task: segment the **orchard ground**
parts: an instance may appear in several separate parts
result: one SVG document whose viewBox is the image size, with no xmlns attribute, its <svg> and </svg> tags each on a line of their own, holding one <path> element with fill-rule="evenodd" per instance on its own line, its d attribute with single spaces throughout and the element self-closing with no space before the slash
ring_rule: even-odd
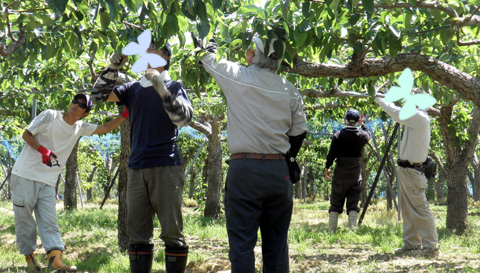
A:
<svg viewBox="0 0 480 273">
<path fill-rule="evenodd" d="M 478 259 L 480 251 L 480 207 L 478 203 L 470 202 L 468 219 L 469 229 L 464 235 L 457 235 L 445 229 L 446 205 L 430 205 L 434 213 L 439 237 L 441 254 L 434 258 L 427 258 L 417 255 L 399 257 L 393 254 L 395 249 L 402 247 L 402 225 L 396 212 L 387 211 L 384 201 L 370 206 L 362 225 L 353 231 L 347 230 L 347 216 L 342 214 L 339 221 L 339 229 L 335 235 L 328 232 L 328 201 L 312 202 L 296 201 L 289 236 L 290 260 L 290 272 L 473 272 L 480 272 L 480 260 Z M 81 272 L 129 272 L 129 261 L 126 253 L 120 252 L 117 242 L 117 205 L 111 200 L 101 211 L 98 202 L 86 203 L 85 207 L 72 211 L 64 210 L 62 201 L 57 204 L 58 219 L 63 239 L 67 249 L 64 253 L 64 263 L 75 264 Z M 203 217 L 202 209 L 193 200 L 186 200 L 184 208 L 184 229 L 190 252 L 187 272 L 201 273 L 208 272 L 230 272 L 230 265 L 228 259 L 228 240 L 225 228 L 225 219 L 210 219 Z M 26 263 L 23 256 L 19 254 L 16 244 L 14 218 L 11 202 L 0 201 L 0 272 L 25 272 Z M 163 244 L 158 237 L 161 230 L 156 220 L 154 242 L 156 246 L 155 260 L 152 272 L 164 272 Z M 45 252 L 38 238 L 36 254 L 38 259 L 44 266 L 47 265 Z M 259 242 L 255 249 L 257 272 L 261 272 L 261 238 L 259 233 Z M 48 272 L 45 268 L 42 272 Z"/>
</svg>

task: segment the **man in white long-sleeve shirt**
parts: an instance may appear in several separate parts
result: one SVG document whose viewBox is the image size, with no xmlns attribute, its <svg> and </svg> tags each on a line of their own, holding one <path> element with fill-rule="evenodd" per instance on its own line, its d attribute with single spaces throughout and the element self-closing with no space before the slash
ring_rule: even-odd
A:
<svg viewBox="0 0 480 273">
<path fill-rule="evenodd" d="M 422 163 L 426 161 L 428 155 L 430 143 L 430 119 L 427 113 L 418 109 L 416 113 L 410 118 L 403 120 L 399 118 L 401 108 L 392 103 L 387 103 L 381 98 L 377 97 L 376 100 L 380 107 L 391 116 L 393 120 L 405 126 L 399 151 L 397 171 L 399 183 L 399 202 L 403 220 L 403 248 L 396 250 L 396 254 L 420 253 L 427 256 L 438 256 L 440 252 L 437 246 L 438 240 L 434 217 L 430 209 L 425 195 L 425 191 L 427 180 L 422 168 Z"/>
</svg>

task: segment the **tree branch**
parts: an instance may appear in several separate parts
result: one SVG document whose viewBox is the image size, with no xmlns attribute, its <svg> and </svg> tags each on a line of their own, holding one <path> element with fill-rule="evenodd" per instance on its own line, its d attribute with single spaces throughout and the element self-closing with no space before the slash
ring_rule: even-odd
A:
<svg viewBox="0 0 480 273">
<path fill-rule="evenodd" d="M 0 45 L 0 55 L 1 55 L 6 58 L 7 57 L 21 47 L 25 42 L 25 34 L 23 30 L 20 30 L 19 34 L 18 35 L 18 39 L 11 43 L 9 47 L 7 49 L 6 45 Z"/>
<path fill-rule="evenodd" d="M 306 62 L 297 59 L 292 68 L 288 68 L 288 72 L 293 73 L 312 78 L 323 77 L 350 78 L 380 76 L 402 71 L 406 68 L 423 72 L 439 83 L 463 95 L 469 100 L 475 103 L 476 107 L 480 107 L 480 83 L 477 79 L 466 73 L 461 71 L 457 68 L 432 57 L 414 53 L 400 53 L 393 59 L 389 57 L 381 58 L 370 58 L 364 59 L 362 66 L 353 70 L 347 65 L 327 64 L 318 64 Z"/>
<path fill-rule="evenodd" d="M 404 8 L 417 8 L 434 9 L 442 11 L 449 15 L 450 17 L 454 17 L 454 18 L 458 17 L 458 15 L 455 9 L 443 5 L 437 1 L 430 2 L 418 1 L 417 0 L 416 4 L 406 3 L 393 3 L 392 5 L 384 4 L 375 4 L 373 8 L 391 9 Z"/>
<path fill-rule="evenodd" d="M 211 126 L 208 122 L 206 123 L 202 123 L 197 121 L 193 121 L 189 126 L 201 132 L 207 136 L 207 137 L 211 135 L 212 134 L 212 130 Z"/>
<path fill-rule="evenodd" d="M 93 51 L 90 58 L 87 62 L 87 63 L 89 67 L 92 78 L 92 83 L 95 83 L 98 77 L 98 75 L 99 74 L 95 73 L 95 70 L 93 66 L 93 61 L 94 63 L 96 53 L 98 49 L 98 44 L 93 50 Z"/>
</svg>

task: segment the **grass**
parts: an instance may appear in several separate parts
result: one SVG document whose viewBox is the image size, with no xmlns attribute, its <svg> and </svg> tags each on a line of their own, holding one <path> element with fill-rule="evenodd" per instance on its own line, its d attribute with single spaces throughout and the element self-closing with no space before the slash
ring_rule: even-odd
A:
<svg viewBox="0 0 480 273">
<path fill-rule="evenodd" d="M 343 213 L 339 218 L 337 234 L 328 233 L 328 202 L 306 202 L 296 201 L 289 236 L 290 260 L 290 272 L 459 272 L 480 272 L 480 264 L 478 257 L 480 250 L 480 207 L 476 204 L 472 204 L 469 210 L 469 229 L 465 234 L 460 236 L 453 234 L 446 229 L 446 207 L 442 205 L 430 205 L 435 216 L 442 254 L 438 258 L 408 257 L 397 257 L 392 254 L 395 249 L 402 246 L 402 224 L 397 219 L 397 214 L 386 210 L 384 203 L 380 202 L 369 207 L 362 225 L 353 231 L 346 228 L 348 218 Z M 87 203 L 85 207 L 74 211 L 63 210 L 63 203 L 57 203 L 58 221 L 67 250 L 63 253 L 66 264 L 75 264 L 81 272 L 129 272 L 129 264 L 127 255 L 119 250 L 117 243 L 117 205 L 111 200 L 100 211 L 98 203 Z M 189 257 L 188 272 L 203 273 L 229 270 L 228 253 L 228 242 L 224 218 L 210 219 L 202 216 L 202 211 L 193 205 L 184 207 L 184 232 L 191 251 Z M 25 260 L 16 247 L 14 218 L 11 202 L 0 201 L 0 272 L 25 272 Z M 163 244 L 159 238 L 160 230 L 158 220 L 155 224 L 154 241 L 156 248 L 153 272 L 164 272 Z M 45 252 L 41 246 L 41 242 L 38 238 L 37 258 L 43 265 L 47 265 Z M 257 268 L 257 272 L 261 272 L 261 241 L 255 249 Z"/>
</svg>

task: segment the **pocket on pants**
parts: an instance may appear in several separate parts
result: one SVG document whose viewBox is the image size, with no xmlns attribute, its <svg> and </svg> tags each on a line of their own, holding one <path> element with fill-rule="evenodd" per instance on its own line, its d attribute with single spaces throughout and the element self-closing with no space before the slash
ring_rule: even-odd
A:
<svg viewBox="0 0 480 273">
<path fill-rule="evenodd" d="M 17 208 L 24 208 L 25 206 L 24 198 L 21 197 L 16 195 L 12 195 L 12 200 L 14 208 L 14 209 Z"/>
</svg>

